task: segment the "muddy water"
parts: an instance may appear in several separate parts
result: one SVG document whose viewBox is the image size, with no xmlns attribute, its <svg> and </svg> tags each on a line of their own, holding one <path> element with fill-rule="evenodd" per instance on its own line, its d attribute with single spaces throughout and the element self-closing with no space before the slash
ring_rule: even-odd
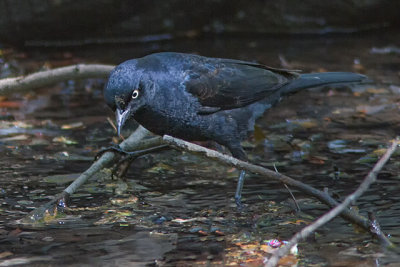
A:
<svg viewBox="0 0 400 267">
<path fill-rule="evenodd" d="M 50 216 L 33 228 L 15 227 L 16 221 L 57 194 L 90 165 L 95 154 L 101 147 L 109 145 L 115 132 L 105 118 L 113 116 L 102 101 L 103 80 L 90 80 L 64 83 L 34 93 L 14 95 L 4 101 L 14 104 L 1 108 L 0 143 L 0 266 L 24 265 L 47 266 L 64 264 L 73 265 L 108 265 L 151 264 L 172 265 L 211 264 L 217 265 L 232 264 L 259 266 L 266 255 L 253 248 L 269 239 L 287 239 L 326 210 L 325 206 L 292 188 L 301 210 L 297 212 L 289 193 L 282 184 L 249 174 L 243 193 L 245 209 L 239 212 L 234 205 L 233 198 L 238 172 L 233 169 L 186 153 L 167 151 L 137 159 L 124 179 L 111 179 L 107 170 L 86 184 L 73 195 L 68 210 L 54 218 Z M 45 64 L 52 67 L 80 62 L 96 62 L 116 64 L 126 59 L 160 51 L 176 51 L 198 53 L 202 55 L 254 60 L 273 66 L 314 71 L 358 71 L 366 74 L 377 82 L 369 85 L 307 90 L 286 99 L 259 120 L 255 136 L 243 143 L 252 162 L 269 167 L 321 189 L 326 188 L 340 200 L 353 191 L 371 168 L 388 144 L 399 132 L 400 56 L 397 49 L 390 48 L 400 42 L 400 35 L 395 32 L 343 36 L 251 38 L 207 38 L 200 40 L 180 40 L 169 42 L 125 45 L 120 47 L 88 47 L 80 49 L 60 50 L 11 51 L 3 57 L 2 74 L 35 71 Z M 370 266 L 390 264 L 395 267 L 400 260 L 396 253 L 384 250 L 377 241 L 338 217 L 299 245 L 299 265 Z M 370 210 L 376 215 L 382 228 L 396 245 L 400 244 L 399 157 L 394 155 L 371 188 L 354 206 L 363 216 Z"/>
</svg>

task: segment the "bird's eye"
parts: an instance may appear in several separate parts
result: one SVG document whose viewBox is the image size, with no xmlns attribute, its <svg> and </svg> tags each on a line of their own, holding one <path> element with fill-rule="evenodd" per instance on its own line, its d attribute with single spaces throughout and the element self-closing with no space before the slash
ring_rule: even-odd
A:
<svg viewBox="0 0 400 267">
<path fill-rule="evenodd" d="M 132 99 L 136 99 L 139 95 L 139 91 L 137 89 L 133 91 L 132 95 Z"/>
</svg>

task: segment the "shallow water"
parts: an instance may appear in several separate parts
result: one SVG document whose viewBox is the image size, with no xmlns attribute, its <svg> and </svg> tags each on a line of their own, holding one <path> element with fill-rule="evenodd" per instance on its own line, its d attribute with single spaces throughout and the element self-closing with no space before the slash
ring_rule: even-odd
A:
<svg viewBox="0 0 400 267">
<path fill-rule="evenodd" d="M 302 212 L 296 212 L 290 195 L 282 184 L 250 174 L 246 180 L 243 195 L 246 208 L 240 212 L 235 208 L 233 198 L 238 174 L 236 170 L 196 156 L 175 151 L 167 151 L 135 160 L 125 180 L 111 180 L 108 171 L 86 184 L 72 196 L 69 209 L 34 229 L 16 228 L 14 222 L 62 191 L 69 182 L 89 167 L 98 149 L 109 144 L 115 132 L 105 118 L 114 117 L 104 104 L 102 97 L 103 80 L 65 82 L 50 88 L 44 88 L 35 93 L 15 95 L 4 101 L 20 103 L 15 108 L 1 108 L 0 147 L 0 266 L 21 265 L 110 265 L 147 264 L 173 265 L 208 264 L 221 265 L 230 263 L 257 266 L 259 261 L 251 261 L 242 244 L 260 244 L 264 240 L 276 238 L 286 240 L 326 210 L 325 206 L 292 188 Z M 244 143 L 251 161 L 272 168 L 274 164 L 280 172 L 321 189 L 326 187 L 341 199 L 354 190 L 380 156 L 378 149 L 385 148 L 398 132 L 400 123 L 398 104 L 400 100 L 400 54 L 376 54 L 372 48 L 384 48 L 400 42 L 400 35 L 396 32 L 353 35 L 311 37 L 237 38 L 229 37 L 101 47 L 93 47 L 64 51 L 47 50 L 13 51 L 3 59 L 13 63 L 11 71 L 22 73 L 39 69 L 45 62 L 52 67 L 80 62 L 96 62 L 116 64 L 124 60 L 159 51 L 176 51 L 198 53 L 203 55 L 261 61 L 272 66 L 315 71 L 361 71 L 377 81 L 371 85 L 305 90 L 285 100 L 258 120 L 256 135 Z M 400 259 L 397 255 L 382 248 L 378 242 L 338 217 L 322 228 L 311 238 L 299 244 L 299 265 L 366 266 L 396 264 Z M 397 246 L 400 242 L 399 167 L 395 154 L 379 176 L 379 181 L 354 205 L 364 216 L 368 210 L 375 213 L 383 230 Z"/>
</svg>

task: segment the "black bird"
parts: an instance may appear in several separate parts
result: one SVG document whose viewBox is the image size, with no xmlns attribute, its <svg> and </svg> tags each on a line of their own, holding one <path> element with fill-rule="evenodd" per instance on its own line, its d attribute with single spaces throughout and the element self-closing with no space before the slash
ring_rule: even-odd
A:
<svg viewBox="0 0 400 267">
<path fill-rule="evenodd" d="M 361 82 L 367 78 L 363 75 L 346 72 L 336 72 L 301 74 L 297 71 L 272 68 L 261 64 L 231 59 L 211 58 L 190 54 L 166 52 L 153 54 L 141 58 L 129 60 L 119 65 L 112 71 L 104 92 L 104 96 L 107 103 L 116 113 L 118 128 L 118 134 L 128 118 L 133 118 L 140 124 L 155 134 L 162 135 L 166 134 L 189 141 L 211 140 L 228 148 L 234 157 L 246 161 L 247 157 L 240 143 L 244 139 L 253 131 L 255 120 L 276 103 L 284 96 L 295 92 L 301 89 L 337 83 Z M 235 196 L 236 203 L 240 206 L 241 191 L 243 184 L 245 172 L 241 171 Z"/>
</svg>

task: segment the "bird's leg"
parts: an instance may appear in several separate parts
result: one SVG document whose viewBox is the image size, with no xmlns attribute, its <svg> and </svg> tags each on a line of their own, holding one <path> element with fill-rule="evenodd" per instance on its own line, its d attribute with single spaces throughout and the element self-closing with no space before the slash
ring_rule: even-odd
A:
<svg viewBox="0 0 400 267">
<path fill-rule="evenodd" d="M 96 160 L 103 154 L 107 152 L 113 152 L 124 155 L 128 156 L 137 157 L 154 152 L 160 151 L 163 150 L 167 149 L 170 147 L 167 145 L 161 145 L 148 148 L 142 150 L 130 151 L 126 151 L 119 147 L 119 145 L 113 145 L 106 148 L 102 149 L 96 154 L 95 159 Z"/>
<path fill-rule="evenodd" d="M 241 202 L 241 196 L 245 178 L 246 173 L 244 170 L 240 170 L 240 174 L 238 180 L 235 195 L 235 201 L 238 208 L 241 209 L 243 206 Z M 248 161 L 247 156 L 245 152 L 239 143 L 232 146 L 233 145 L 229 146 L 228 147 L 234 157 L 240 160 L 244 161 Z"/>
<path fill-rule="evenodd" d="M 241 194 L 244 183 L 246 172 L 243 170 L 241 170 L 240 173 L 237 184 L 237 186 L 235 194 L 235 200 L 236 204 L 239 208 L 242 207 L 241 198 Z"/>
<path fill-rule="evenodd" d="M 112 177 L 117 176 L 117 177 L 121 177 L 125 175 L 131 163 L 137 158 L 146 154 L 161 151 L 166 149 L 170 149 L 168 145 L 162 145 L 156 146 L 141 150 L 133 151 L 129 151 L 129 152 L 124 150 L 117 145 L 114 145 L 100 150 L 95 157 L 96 161 L 100 156 L 106 152 L 114 152 L 126 156 L 119 160 L 116 164 L 116 165 L 113 169 L 112 173 Z M 123 166 L 121 170 L 119 170 L 121 166 Z"/>
</svg>

